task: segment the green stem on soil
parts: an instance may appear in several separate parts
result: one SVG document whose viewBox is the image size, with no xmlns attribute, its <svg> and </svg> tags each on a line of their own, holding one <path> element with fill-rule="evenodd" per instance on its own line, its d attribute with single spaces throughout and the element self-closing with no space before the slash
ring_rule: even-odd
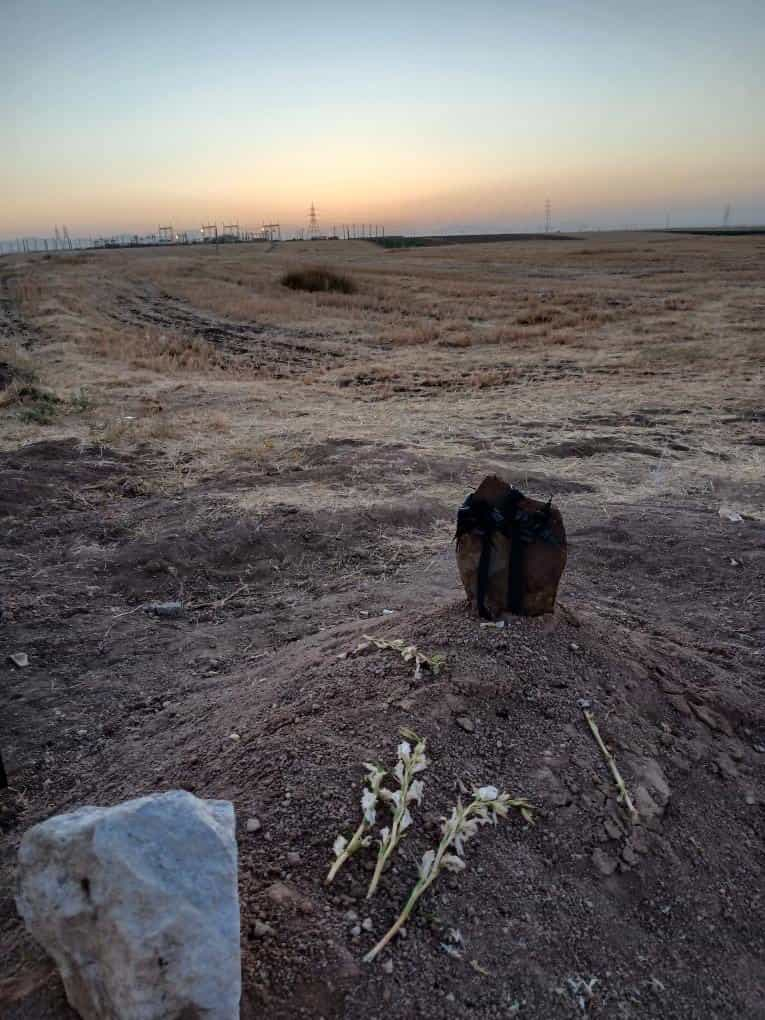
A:
<svg viewBox="0 0 765 1020">
<path fill-rule="evenodd" d="M 392 822 L 389 836 L 385 846 L 380 847 L 374 872 L 366 896 L 367 900 L 371 898 L 375 893 L 382 875 L 383 870 L 401 838 L 399 834 L 400 825 L 407 810 L 407 804 L 406 800 L 411 778 L 409 764 L 405 770 L 400 789 L 401 795 L 399 803 Z"/>
<path fill-rule="evenodd" d="M 419 898 L 435 880 L 440 871 L 443 857 L 452 842 L 458 829 L 450 827 L 442 838 L 438 848 L 430 870 L 425 878 L 421 878 L 415 886 L 401 913 L 394 924 L 383 937 L 363 958 L 363 962 L 371 962 L 397 934 L 408 919 Z M 465 817 L 469 815 L 471 805 L 465 812 Z"/>
<path fill-rule="evenodd" d="M 606 746 L 602 738 L 593 714 L 586 710 L 582 710 L 590 729 L 611 771 L 619 791 L 619 802 L 623 803 L 627 809 L 633 822 L 637 820 L 639 816 L 622 777 L 619 771 L 613 756 Z"/>
<path fill-rule="evenodd" d="M 363 820 L 340 855 L 333 863 L 325 880 L 325 884 L 330 884 L 333 880 L 340 869 L 358 848 L 361 843 L 366 827 L 366 822 Z"/>
</svg>

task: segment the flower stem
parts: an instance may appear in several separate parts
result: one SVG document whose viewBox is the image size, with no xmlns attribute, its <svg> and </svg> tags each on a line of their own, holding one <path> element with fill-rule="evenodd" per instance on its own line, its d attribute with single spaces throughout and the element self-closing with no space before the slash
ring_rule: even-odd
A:
<svg viewBox="0 0 765 1020">
<path fill-rule="evenodd" d="M 404 770 L 400 787 L 400 799 L 392 822 L 389 837 L 384 848 L 380 848 L 373 876 L 367 892 L 366 899 L 370 899 L 375 893 L 387 862 L 401 839 L 399 833 L 401 823 L 408 808 L 407 799 L 412 777 L 412 771 L 414 759 L 412 758 Z"/>
<path fill-rule="evenodd" d="M 325 881 L 327 885 L 331 883 L 340 869 L 347 861 L 356 850 L 361 842 L 367 824 L 363 820 L 339 857 L 333 862 Z"/>
<path fill-rule="evenodd" d="M 385 866 L 397 843 L 398 829 L 400 818 L 398 809 L 392 823 L 389 838 L 384 850 L 380 848 L 374 872 L 366 895 L 366 899 L 370 899 L 375 893 L 383 872 Z"/>
<path fill-rule="evenodd" d="M 363 962 L 371 962 L 397 934 L 408 919 L 416 903 L 432 882 L 436 876 L 433 870 L 426 879 L 421 879 L 415 886 L 404 908 L 394 924 L 377 944 L 363 958 Z"/>
<path fill-rule="evenodd" d="M 585 717 L 591 731 L 611 771 L 620 794 L 619 799 L 626 807 L 633 822 L 637 820 L 639 816 L 630 796 L 625 783 L 619 771 L 614 758 L 603 741 L 593 714 L 584 709 Z"/>
<path fill-rule="evenodd" d="M 394 924 L 378 943 L 363 958 L 363 962 L 371 962 L 393 938 L 405 924 L 418 900 L 435 880 L 440 872 L 442 859 L 452 842 L 456 833 L 456 829 L 449 828 L 441 839 L 431 868 L 427 876 L 419 880 L 415 886 L 401 913 Z M 471 809 L 467 808 L 466 817 Z"/>
</svg>

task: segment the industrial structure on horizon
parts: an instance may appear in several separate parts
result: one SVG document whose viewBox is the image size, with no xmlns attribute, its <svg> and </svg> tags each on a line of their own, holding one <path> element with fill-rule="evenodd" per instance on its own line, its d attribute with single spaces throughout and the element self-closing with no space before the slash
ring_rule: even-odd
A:
<svg viewBox="0 0 765 1020">
<path fill-rule="evenodd" d="M 0 241 L 0 255 L 15 252 L 49 252 L 95 248 L 114 248 L 176 245 L 268 242 L 273 243 L 283 240 L 281 223 L 275 222 L 263 223 L 258 229 L 241 228 L 239 222 L 217 224 L 203 223 L 197 230 L 175 230 L 172 224 L 158 225 L 156 232 L 144 234 L 122 234 L 95 236 L 87 238 L 71 238 L 66 225 L 60 230 L 56 224 L 52 237 L 24 237 L 9 241 Z M 385 227 L 378 224 L 344 224 L 327 231 L 321 229 L 315 205 L 312 201 L 309 211 L 308 225 L 293 231 L 287 240 L 316 240 L 371 239 L 385 236 Z"/>
</svg>

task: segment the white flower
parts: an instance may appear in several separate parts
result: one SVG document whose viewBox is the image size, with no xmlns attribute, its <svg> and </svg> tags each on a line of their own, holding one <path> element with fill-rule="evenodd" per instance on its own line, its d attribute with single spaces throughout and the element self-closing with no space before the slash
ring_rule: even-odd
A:
<svg viewBox="0 0 765 1020">
<path fill-rule="evenodd" d="M 427 762 L 424 757 L 420 760 L 417 760 L 411 769 L 412 774 L 416 774 L 424 770 L 427 766 Z"/>
<path fill-rule="evenodd" d="M 407 802 L 416 801 L 420 805 L 424 791 L 424 783 L 420 780 L 413 780 L 407 794 Z"/>
<path fill-rule="evenodd" d="M 466 865 L 464 861 L 458 856 L 450 854 L 445 854 L 442 858 L 442 863 L 448 870 L 457 872 L 465 869 Z"/>
<path fill-rule="evenodd" d="M 475 790 L 475 795 L 476 799 L 486 802 L 490 801 L 494 801 L 499 797 L 499 792 L 497 788 L 493 786 L 485 786 Z"/>
<path fill-rule="evenodd" d="M 403 783 L 404 765 L 402 761 L 399 761 L 393 770 L 393 774 L 400 786 Z"/>
<path fill-rule="evenodd" d="M 379 837 L 380 835 L 380 843 L 382 847 L 388 842 L 390 835 L 390 829 L 387 827 L 385 827 L 380 830 Z"/>
<path fill-rule="evenodd" d="M 363 814 L 365 822 L 370 826 L 374 824 L 376 816 L 376 811 L 375 811 L 377 799 L 375 792 L 371 790 L 365 789 L 362 795 L 361 804 Z"/>
<path fill-rule="evenodd" d="M 400 825 L 400 829 L 402 832 L 411 826 L 413 820 L 410 813 L 408 809 L 406 809 L 402 817 Z"/>
<path fill-rule="evenodd" d="M 342 835 L 338 835 L 333 845 L 333 849 L 335 856 L 339 858 L 342 854 L 346 847 L 348 842 Z"/>
<path fill-rule="evenodd" d="M 366 781 L 372 790 L 378 790 L 381 782 L 385 775 L 385 770 L 374 764 L 370 763 L 364 763 L 364 766 L 368 773 Z"/>
<path fill-rule="evenodd" d="M 458 854 L 461 856 L 464 854 L 464 843 L 477 833 L 478 823 L 475 819 L 464 819 L 461 823 L 459 828 L 454 837 L 454 844 Z"/>
<path fill-rule="evenodd" d="M 389 798 L 390 802 L 394 804 L 396 811 L 399 808 L 401 800 L 402 792 L 400 789 L 391 793 Z"/>
<path fill-rule="evenodd" d="M 406 763 L 411 755 L 411 746 L 408 741 L 404 740 L 399 745 L 397 749 L 397 754 L 399 759 Z"/>
<path fill-rule="evenodd" d="M 418 869 L 421 879 L 427 879 L 430 874 L 436 855 L 435 851 L 431 849 L 424 854 Z"/>
</svg>

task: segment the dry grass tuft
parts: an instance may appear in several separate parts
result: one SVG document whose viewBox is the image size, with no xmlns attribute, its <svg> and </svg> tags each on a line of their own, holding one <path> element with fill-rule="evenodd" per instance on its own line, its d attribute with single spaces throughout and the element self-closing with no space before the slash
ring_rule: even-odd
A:
<svg viewBox="0 0 765 1020">
<path fill-rule="evenodd" d="M 209 343 L 197 337 L 186 338 L 178 333 L 152 326 L 139 331 L 132 331 L 128 329 L 103 331 L 90 342 L 98 356 L 111 360 L 124 362 L 136 367 L 170 374 L 180 372 L 225 372 L 228 367 L 227 359 Z"/>
<path fill-rule="evenodd" d="M 288 271 L 281 278 L 282 285 L 291 289 L 312 292 L 335 292 L 345 294 L 351 294 L 356 292 L 356 286 L 352 279 L 348 276 L 323 267 L 305 267 Z"/>
</svg>

